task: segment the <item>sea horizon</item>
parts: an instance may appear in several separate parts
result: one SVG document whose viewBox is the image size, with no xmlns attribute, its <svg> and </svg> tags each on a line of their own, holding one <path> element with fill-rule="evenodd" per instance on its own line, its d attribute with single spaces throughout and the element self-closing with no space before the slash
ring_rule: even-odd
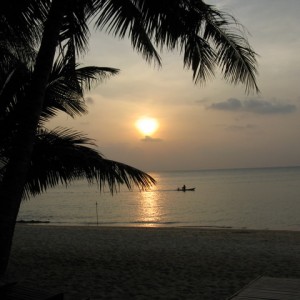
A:
<svg viewBox="0 0 300 300">
<path fill-rule="evenodd" d="M 182 169 L 156 170 L 144 171 L 147 173 L 166 172 L 190 172 L 209 171 L 219 171 L 242 170 L 248 170 L 267 169 L 274 169 L 293 168 L 300 168 L 300 165 L 284 165 L 280 166 L 263 166 L 245 167 L 241 167 L 213 168 L 206 168 L 186 169 Z M 143 170 L 142 168 L 139 169 Z"/>
</svg>

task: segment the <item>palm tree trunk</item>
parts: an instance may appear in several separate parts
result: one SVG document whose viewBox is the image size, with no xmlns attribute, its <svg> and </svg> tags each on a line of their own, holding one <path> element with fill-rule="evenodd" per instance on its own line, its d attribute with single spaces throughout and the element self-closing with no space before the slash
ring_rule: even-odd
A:
<svg viewBox="0 0 300 300">
<path fill-rule="evenodd" d="M 24 105 L 25 109 L 22 112 L 22 118 L 20 121 L 19 131 L 14 142 L 9 163 L 0 188 L 0 260 L 0 277 L 4 276 L 7 267 L 11 249 L 15 225 L 21 202 L 25 183 L 30 166 L 31 156 L 33 150 L 36 131 L 42 109 L 45 91 L 54 58 L 60 30 L 63 18 L 63 12 L 67 1 L 57 0 L 53 0 L 49 15 L 46 23 L 40 48 L 38 54 L 33 75 L 32 83 L 26 103 Z"/>
</svg>

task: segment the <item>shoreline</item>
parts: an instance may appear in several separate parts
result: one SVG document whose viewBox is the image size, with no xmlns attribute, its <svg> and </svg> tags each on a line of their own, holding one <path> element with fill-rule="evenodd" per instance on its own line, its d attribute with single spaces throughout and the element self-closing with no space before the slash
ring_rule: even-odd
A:
<svg viewBox="0 0 300 300">
<path fill-rule="evenodd" d="M 186 227 L 138 227 L 92 226 L 60 226 L 33 224 L 17 224 L 7 279 L 21 281 L 32 287 L 38 287 L 65 293 L 65 299 L 112 299 L 179 299 L 224 300 L 248 283 L 259 276 L 300 278 L 300 231 L 220 228 Z"/>
<path fill-rule="evenodd" d="M 57 223 L 48 221 L 28 220 L 29 221 L 21 220 L 16 221 L 16 226 L 38 226 L 63 227 L 61 228 L 67 227 L 90 228 L 88 227 L 95 228 L 155 228 L 159 229 L 164 228 L 191 228 L 207 230 L 211 229 L 214 230 L 240 230 L 263 231 L 283 231 L 300 232 L 300 227 L 294 228 L 288 228 L 290 229 L 285 228 L 279 229 L 280 228 L 273 229 L 275 228 L 261 228 L 239 227 L 226 226 L 202 225 L 167 225 L 163 224 L 163 225 L 159 224 L 139 225 L 135 224 L 129 225 L 117 224 L 119 225 L 98 224 L 88 223 L 90 224 L 68 223 Z"/>
</svg>

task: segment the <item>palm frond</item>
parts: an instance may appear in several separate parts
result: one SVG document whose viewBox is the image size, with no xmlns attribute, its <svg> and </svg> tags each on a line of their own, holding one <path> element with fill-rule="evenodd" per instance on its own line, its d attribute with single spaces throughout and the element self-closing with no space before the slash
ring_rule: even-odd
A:
<svg viewBox="0 0 300 300">
<path fill-rule="evenodd" d="M 112 76 L 119 74 L 119 69 L 107 67 L 103 67 L 90 66 L 88 67 L 76 68 L 76 73 L 77 79 L 83 89 L 90 90 L 98 84 L 101 83 L 106 80 Z"/>
<path fill-rule="evenodd" d="M 0 78 L 0 117 L 4 118 L 8 113 L 12 113 L 16 109 L 17 99 L 22 97 L 24 98 L 26 93 L 25 90 L 31 75 L 27 68 L 23 64 L 19 63 L 14 65 L 16 66 L 10 70 L 6 72 L 1 73 Z"/>
<path fill-rule="evenodd" d="M 17 38 L 14 36 L 15 37 L 10 37 L 8 42 L 6 41 L 0 41 L 0 67 L 2 72 L 7 72 L 10 68 L 11 70 L 11 66 L 17 64 L 17 65 L 21 63 L 28 66 L 28 68 L 33 68 L 34 63 L 36 56 L 36 52 L 32 47 L 28 46 L 24 47 L 24 45 L 18 41 L 17 42 L 13 42 L 13 40 Z"/>
<path fill-rule="evenodd" d="M 257 55 L 251 47 L 242 30 L 242 26 L 233 16 L 214 10 L 211 17 L 207 19 L 205 31 L 205 38 L 212 41 L 216 47 L 216 62 L 218 66 L 220 66 L 225 79 L 230 83 L 235 84 L 241 83 L 245 84 L 246 92 L 253 90 L 260 92 L 256 82 L 256 77 L 258 73 L 257 68 L 257 62 L 256 57 Z M 236 26 L 229 26 L 234 25 Z"/>
<path fill-rule="evenodd" d="M 54 63 L 47 88 L 41 120 L 43 122 L 56 115 L 58 111 L 64 112 L 73 117 L 84 114 L 87 112 L 84 96 L 84 91 L 89 90 L 97 84 L 100 83 L 106 79 L 119 73 L 118 69 L 106 67 L 98 67 L 94 66 L 84 67 L 80 67 L 74 63 L 73 59 L 68 57 L 61 57 Z"/>
<path fill-rule="evenodd" d="M 8 2 L 1 2 L 0 7 L 0 22 L 2 41 L 5 37 L 11 46 L 17 45 L 18 48 L 22 44 L 24 49 L 28 46 L 26 45 L 36 46 L 41 39 L 42 27 L 46 17 L 49 7 L 51 1 L 49 0 L 44 1 L 38 0 L 26 0 L 20 1 L 16 0 L 12 0 Z"/>
<path fill-rule="evenodd" d="M 133 48 L 139 52 L 149 62 L 154 61 L 159 65 L 161 65 L 161 59 L 151 40 L 152 33 L 147 30 L 147 19 L 144 18 L 143 13 L 140 8 L 141 1 L 119 0 L 94 0 L 94 11 L 90 13 L 97 18 L 95 24 L 100 30 L 104 29 L 115 36 L 122 38 L 126 36 L 130 38 Z"/>
<path fill-rule="evenodd" d="M 87 51 L 88 40 L 90 35 L 89 28 L 87 22 L 88 20 L 85 11 L 85 5 L 86 0 L 80 1 L 72 1 L 72 7 L 69 8 L 64 18 L 60 35 L 60 42 L 68 48 L 72 48 L 76 53 L 74 53 L 78 55 Z"/>
<path fill-rule="evenodd" d="M 33 155 L 30 172 L 26 186 L 25 197 L 39 194 L 45 191 L 49 188 L 61 184 L 69 185 L 72 181 L 79 179 L 85 179 L 90 183 L 97 183 L 101 191 L 106 187 L 113 193 L 119 190 L 120 185 L 125 185 L 129 190 L 136 186 L 140 189 L 147 189 L 155 183 L 154 179 L 146 173 L 125 164 L 103 158 L 103 155 L 93 148 L 94 142 L 83 134 L 69 129 L 57 128 L 55 130 L 49 131 L 45 129 L 40 129 L 38 133 Z"/>
<path fill-rule="evenodd" d="M 201 83 L 205 82 L 210 78 L 214 76 L 214 71 L 215 67 L 214 60 L 215 62 L 216 53 L 205 40 L 201 38 L 197 35 L 187 37 L 185 41 L 183 41 L 181 47 L 182 47 L 181 51 L 184 52 L 184 65 L 187 69 L 191 68 L 193 72 L 193 78 L 195 82 L 199 82 Z"/>
</svg>

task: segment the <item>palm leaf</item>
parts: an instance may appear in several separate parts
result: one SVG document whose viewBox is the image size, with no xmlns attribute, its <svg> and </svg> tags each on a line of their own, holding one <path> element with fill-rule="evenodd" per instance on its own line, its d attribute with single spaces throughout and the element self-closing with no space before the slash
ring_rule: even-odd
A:
<svg viewBox="0 0 300 300">
<path fill-rule="evenodd" d="M 86 67 L 78 68 L 76 69 L 76 73 L 77 79 L 80 84 L 81 87 L 85 90 L 90 90 L 98 84 L 101 83 L 106 80 L 112 76 L 119 74 L 119 69 L 117 69 L 109 67 L 104 67 L 88 66 L 90 67 Z"/>
<path fill-rule="evenodd" d="M 84 114 L 87 112 L 84 96 L 84 91 L 89 90 L 94 86 L 108 78 L 119 73 L 119 70 L 114 68 L 90 66 L 81 68 L 77 65 L 74 65 L 72 60 L 65 61 L 65 58 L 61 59 L 57 59 L 52 69 L 52 70 L 47 88 L 45 97 L 44 106 L 41 118 L 41 122 L 44 122 L 55 115 L 60 111 L 64 112 L 73 117 Z"/>
<path fill-rule="evenodd" d="M 149 19 L 145 18 L 141 9 L 140 5 L 144 1 L 118 0 L 94 0 L 94 10 L 90 12 L 92 16 L 96 16 L 96 21 L 95 26 L 101 30 L 104 29 L 115 36 L 122 38 L 126 36 L 130 38 L 133 48 L 139 52 L 149 62 L 154 60 L 159 65 L 161 65 L 161 59 L 151 40 L 152 32 L 147 30 L 147 23 Z"/>
<path fill-rule="evenodd" d="M 1 1 L 0 8 L 0 24 L 1 40 L 9 44 L 12 48 L 16 47 L 25 49 L 29 46 L 32 47 L 37 46 L 41 38 L 42 29 L 51 1 L 47 0 L 43 1 L 39 0 L 10 0 L 9 2 Z"/>
<path fill-rule="evenodd" d="M 92 9 L 92 0 L 74 0 L 70 1 L 71 5 L 66 12 L 64 18 L 60 35 L 60 40 L 61 44 L 68 48 L 72 48 L 75 52 L 73 52 L 77 55 L 87 52 L 88 46 L 88 41 L 90 34 L 88 23 L 88 14 L 85 12 Z"/>
<path fill-rule="evenodd" d="M 85 179 L 90 183 L 97 183 L 101 191 L 106 187 L 113 193 L 117 191 L 121 185 L 126 185 L 127 189 L 131 189 L 135 186 L 142 190 L 147 189 L 156 182 L 154 179 L 146 173 L 125 164 L 103 158 L 103 155 L 93 148 L 94 142 L 81 133 L 67 129 L 57 128 L 55 130 L 49 131 L 45 129 L 40 129 L 38 133 L 34 149 L 29 177 L 26 185 L 25 194 L 27 198 L 31 195 L 36 195 L 45 191 L 49 188 L 61 184 L 67 185 L 76 180 L 81 179 Z"/>
<path fill-rule="evenodd" d="M 212 40 L 216 47 L 216 63 L 221 69 L 224 75 L 224 78 L 230 83 L 236 84 L 240 82 L 245 84 L 246 92 L 253 90 L 260 92 L 256 82 L 257 68 L 256 53 L 254 52 L 245 36 L 244 28 L 234 17 L 228 14 L 213 10 L 211 17 L 207 19 L 204 35 L 207 40 Z M 236 26 L 229 26 L 233 24 Z"/>
</svg>

